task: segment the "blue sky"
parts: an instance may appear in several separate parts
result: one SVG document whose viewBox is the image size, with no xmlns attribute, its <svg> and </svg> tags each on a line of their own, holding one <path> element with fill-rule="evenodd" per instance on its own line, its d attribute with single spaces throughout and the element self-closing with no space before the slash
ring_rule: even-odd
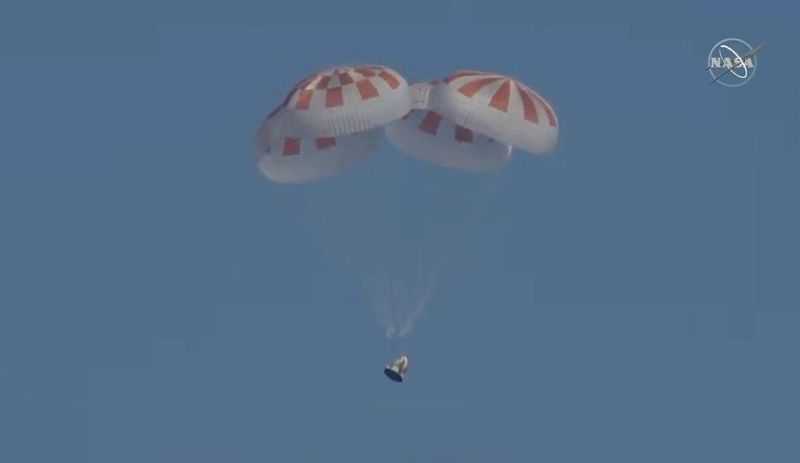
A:
<svg viewBox="0 0 800 463">
<path fill-rule="evenodd" d="M 128 5 L 94 2 L 8 4 L 0 20 L 0 385 L 0 462 L 197 462 L 534 462 L 793 462 L 800 459 L 800 398 L 800 215 L 798 12 L 787 2 L 544 3 L 516 1 L 382 4 L 378 2 L 144 2 Z M 254 167 L 251 141 L 259 121 L 301 75 L 328 65 L 349 62 L 387 63 L 411 80 L 435 78 L 461 67 L 489 69 L 517 76 L 544 94 L 558 112 L 563 131 L 558 151 L 549 159 L 518 155 L 503 173 L 493 205 L 475 228 L 468 257 L 440 291 L 405 346 L 413 357 L 408 383 L 397 386 L 379 373 L 396 346 L 388 345 L 346 268 L 320 235 L 304 206 L 310 196 L 350 197 L 377 185 L 416 185 L 433 199 L 416 209 L 387 212 L 380 225 L 391 229 L 436 216 L 443 200 L 472 189 L 478 180 L 402 158 L 387 145 L 351 172 L 312 188 L 292 189 L 266 182 Z M 765 44 L 755 79 L 740 88 L 709 87 L 703 67 L 710 46 L 729 35 Z"/>
</svg>

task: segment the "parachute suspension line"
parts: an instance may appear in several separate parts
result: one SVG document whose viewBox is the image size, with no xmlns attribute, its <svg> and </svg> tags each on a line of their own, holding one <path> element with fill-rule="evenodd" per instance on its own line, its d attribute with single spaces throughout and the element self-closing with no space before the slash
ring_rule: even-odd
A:
<svg viewBox="0 0 800 463">
<path fill-rule="evenodd" d="M 502 169 L 489 174 L 491 175 L 487 183 L 483 189 L 474 210 L 476 220 L 483 219 L 488 213 L 494 205 L 500 191 L 501 179 L 504 173 Z"/>
<path fill-rule="evenodd" d="M 467 236 L 463 237 L 460 243 L 453 241 L 456 249 L 452 249 L 448 256 L 444 256 L 440 265 L 436 280 L 440 279 L 446 281 L 452 277 L 452 269 L 464 267 L 464 261 L 470 258 L 464 250 L 459 248 L 468 248 L 470 244 L 477 240 L 477 236 L 470 236 L 478 233 L 477 230 L 479 226 L 484 220 L 495 205 L 499 195 L 504 173 L 502 169 L 491 173 L 487 181 L 483 184 L 471 210 L 470 230 L 465 230 Z"/>
<path fill-rule="evenodd" d="M 392 329 L 396 339 L 400 339 L 409 334 L 417 319 L 424 313 L 425 309 L 435 295 L 437 289 L 452 278 L 455 269 L 462 267 L 462 262 L 470 257 L 465 251 L 477 238 L 475 234 L 479 225 L 493 207 L 499 194 L 502 176 L 502 171 L 492 172 L 492 175 L 480 188 L 477 196 L 472 200 L 473 204 L 468 215 L 470 226 L 460 240 L 451 240 L 451 245 L 433 265 L 432 269 L 426 275 L 416 275 L 423 280 L 416 281 L 412 288 L 404 288 L 404 291 L 396 291 L 393 295 L 393 304 L 396 309 L 393 313 L 393 325 Z M 394 289 L 399 289 L 395 284 Z M 394 280 L 396 284 L 401 282 Z"/>
<path fill-rule="evenodd" d="M 436 295 L 438 289 L 453 278 L 457 269 L 464 267 L 463 262 L 474 258 L 469 248 L 479 237 L 481 225 L 496 203 L 505 173 L 501 169 L 488 174 L 478 187 L 471 199 L 465 215 L 466 220 L 462 235 L 443 246 L 436 246 L 442 252 L 426 255 L 426 259 L 433 259 L 424 266 L 412 269 L 410 274 L 399 274 L 389 269 L 381 269 L 363 255 L 357 245 L 347 233 L 339 227 L 331 208 L 320 202 L 326 199 L 306 188 L 300 188 L 298 192 L 303 215 L 312 227 L 311 232 L 327 249 L 354 281 L 375 311 L 379 323 L 385 331 L 385 336 L 395 344 L 408 335 L 418 319 Z M 398 190 L 397 179 L 390 186 L 391 190 Z M 392 196 L 399 200 L 400 191 L 394 191 Z"/>
</svg>

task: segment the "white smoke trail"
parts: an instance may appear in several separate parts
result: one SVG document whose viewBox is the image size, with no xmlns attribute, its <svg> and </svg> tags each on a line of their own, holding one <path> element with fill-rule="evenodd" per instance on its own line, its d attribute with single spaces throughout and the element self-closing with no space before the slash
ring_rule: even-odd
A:
<svg viewBox="0 0 800 463">
<path fill-rule="evenodd" d="M 403 338 L 410 334 L 417 319 L 422 315 L 438 289 L 445 266 L 440 264 L 430 269 L 418 269 L 411 274 L 401 275 L 397 273 L 393 274 L 386 273 L 369 275 L 361 281 L 364 293 L 370 305 L 375 308 L 379 323 L 389 339 L 398 339 Z"/>
<path fill-rule="evenodd" d="M 402 324 L 399 325 L 397 337 L 402 338 L 410 333 L 416 320 L 424 311 L 435 292 L 436 286 L 439 281 L 439 274 L 438 272 L 429 278 L 425 285 L 416 292 L 409 306 L 410 309 Z"/>
<path fill-rule="evenodd" d="M 423 314 L 438 291 L 458 265 L 472 257 L 471 248 L 479 238 L 478 224 L 483 221 L 498 197 L 502 178 L 502 170 L 490 175 L 470 209 L 471 217 L 466 218 L 466 226 L 459 228 L 460 234 L 455 236 L 449 235 L 442 240 L 437 240 L 431 248 L 440 251 L 428 254 L 426 262 L 419 262 L 403 275 L 396 268 L 394 274 L 373 274 L 372 277 L 364 280 L 364 288 L 370 304 L 375 308 L 380 323 L 389 339 L 402 339 L 410 334 L 418 318 Z"/>
</svg>

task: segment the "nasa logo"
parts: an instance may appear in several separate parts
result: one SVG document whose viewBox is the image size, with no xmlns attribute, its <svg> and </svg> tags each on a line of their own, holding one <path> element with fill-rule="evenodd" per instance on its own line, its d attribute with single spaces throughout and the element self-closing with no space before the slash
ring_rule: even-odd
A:
<svg viewBox="0 0 800 463">
<path fill-rule="evenodd" d="M 736 38 L 727 38 L 714 45 L 708 55 L 707 69 L 713 79 L 709 84 L 717 83 L 729 87 L 736 87 L 746 84 L 755 74 L 757 63 L 756 54 L 763 45 L 754 48 L 744 40 Z"/>
</svg>

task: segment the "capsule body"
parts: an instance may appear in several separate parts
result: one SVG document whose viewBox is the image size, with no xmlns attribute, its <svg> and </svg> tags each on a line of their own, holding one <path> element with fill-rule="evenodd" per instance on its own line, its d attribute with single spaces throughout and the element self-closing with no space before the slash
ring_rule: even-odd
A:
<svg viewBox="0 0 800 463">
<path fill-rule="evenodd" d="M 409 364 L 408 357 L 404 355 L 400 355 L 385 366 L 384 374 L 390 379 L 396 382 L 403 382 L 404 378 L 404 374 L 407 369 Z"/>
</svg>

